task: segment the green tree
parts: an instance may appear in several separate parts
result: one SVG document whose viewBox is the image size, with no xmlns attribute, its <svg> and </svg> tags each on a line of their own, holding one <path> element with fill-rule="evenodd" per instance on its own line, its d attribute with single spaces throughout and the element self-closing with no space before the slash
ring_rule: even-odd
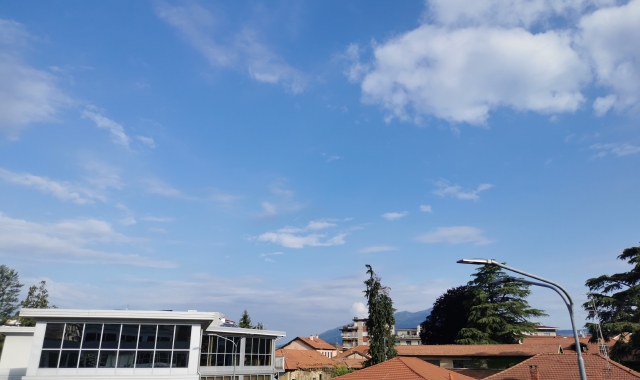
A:
<svg viewBox="0 0 640 380">
<path fill-rule="evenodd" d="M 250 328 L 254 327 L 251 325 L 251 319 L 246 309 L 245 309 L 240 319 L 238 326 L 242 328 Z"/>
<path fill-rule="evenodd" d="M 610 275 L 604 275 L 586 280 L 586 285 L 590 291 L 588 295 L 590 301 L 584 304 L 583 308 L 588 312 L 588 319 L 595 320 L 597 311 L 603 337 L 607 342 L 618 334 L 622 337 L 613 345 L 610 355 L 612 359 L 617 360 L 629 359 L 640 360 L 640 247 L 631 247 L 624 250 L 617 258 L 625 261 L 633 267 L 627 272 Z M 586 326 L 591 333 L 591 341 L 596 342 L 598 337 L 596 324 L 589 322 Z M 592 306 L 595 305 L 595 312 Z"/>
<path fill-rule="evenodd" d="M 366 324 L 369 340 L 369 352 L 370 358 L 365 362 L 365 366 L 369 366 L 377 364 L 393 358 L 398 354 L 395 348 L 395 335 L 393 335 L 392 330 L 395 323 L 393 303 L 389 295 L 389 288 L 381 285 L 380 278 L 376 275 L 371 266 L 367 264 L 367 273 L 371 277 L 365 281 L 366 289 L 364 292 L 367 299 L 368 309 L 369 315 Z"/>
<path fill-rule="evenodd" d="M 508 277 L 499 266 L 486 265 L 476 269 L 473 280 L 468 283 L 471 298 L 468 303 L 469 315 L 467 326 L 460 331 L 456 343 L 461 344 L 510 344 L 517 343 L 524 335 L 523 333 L 536 331 L 536 326 L 528 318 L 546 316 L 543 310 L 531 308 L 525 298 L 530 295 L 529 285 L 518 282 L 495 283 L 495 281 Z"/>
<path fill-rule="evenodd" d="M 0 324 L 5 324 L 8 319 L 15 316 L 16 313 L 19 308 L 19 300 L 18 296 L 23 285 L 19 281 L 18 272 L 4 265 L 0 265 Z"/>
<path fill-rule="evenodd" d="M 333 376 L 336 377 L 340 376 L 354 372 L 354 369 L 348 367 L 344 365 L 335 365 L 333 369 Z"/>
<path fill-rule="evenodd" d="M 54 305 L 50 305 L 48 298 L 49 294 L 46 288 L 46 281 L 42 280 L 44 281 L 40 281 L 39 286 L 34 285 L 30 287 L 26 298 L 19 304 L 23 308 L 36 308 L 41 309 L 58 308 Z M 20 318 L 21 325 L 26 326 L 35 326 L 36 322 L 35 320 L 28 318 Z"/>
<path fill-rule="evenodd" d="M 426 319 L 421 325 L 420 337 L 423 344 L 439 345 L 446 344 L 454 344 L 460 331 L 467 326 L 469 315 L 469 309 L 464 305 L 468 305 L 470 296 L 467 285 L 449 289 L 447 292 L 438 297 L 434 304 L 431 312 Z"/>
</svg>

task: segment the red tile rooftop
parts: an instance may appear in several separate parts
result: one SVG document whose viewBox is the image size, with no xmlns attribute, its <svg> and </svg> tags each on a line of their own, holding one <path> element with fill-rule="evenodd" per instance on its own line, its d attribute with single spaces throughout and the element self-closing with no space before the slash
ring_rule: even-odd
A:
<svg viewBox="0 0 640 380">
<path fill-rule="evenodd" d="M 397 357 L 385 362 L 345 375 L 339 377 L 340 380 L 416 380 L 475 380 L 474 378 L 441 368 L 416 358 L 409 358 Z"/>
</svg>

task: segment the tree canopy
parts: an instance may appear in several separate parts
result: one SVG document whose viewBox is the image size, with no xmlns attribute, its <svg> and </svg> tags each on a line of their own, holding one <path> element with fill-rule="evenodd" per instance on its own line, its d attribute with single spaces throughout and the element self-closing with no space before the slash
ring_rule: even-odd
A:
<svg viewBox="0 0 640 380">
<path fill-rule="evenodd" d="M 616 336 L 621 335 L 613 346 L 610 355 L 615 360 L 633 359 L 640 360 L 640 311 L 638 307 L 640 303 L 640 247 L 631 247 L 624 250 L 617 258 L 626 262 L 633 267 L 627 272 L 618 273 L 611 275 L 604 275 L 586 280 L 586 285 L 590 291 L 588 295 L 590 301 L 584 304 L 583 308 L 588 312 L 588 319 L 595 320 L 597 310 L 603 338 L 607 341 Z M 597 325 L 589 322 L 586 326 L 591 333 L 591 341 L 596 342 L 598 338 Z M 592 306 L 595 305 L 595 312 Z"/>
<path fill-rule="evenodd" d="M 365 366 L 369 366 L 377 364 L 393 358 L 398 354 L 395 348 L 395 336 L 392 331 L 395 323 L 393 303 L 389 295 L 389 288 L 381 285 L 380 278 L 376 275 L 371 266 L 367 264 L 367 273 L 370 277 L 365 282 L 366 288 L 364 292 L 367 299 L 368 311 L 369 315 L 366 324 L 369 340 L 369 352 L 370 358 L 365 362 Z"/>
<path fill-rule="evenodd" d="M 532 317 L 547 316 L 543 310 L 531 308 L 525 298 L 530 295 L 529 285 L 518 282 L 509 282 L 503 283 L 495 281 L 508 277 L 499 266 L 484 265 L 476 269 L 476 273 L 472 275 L 474 279 L 468 283 L 470 294 L 470 299 L 467 304 L 469 315 L 467 325 L 459 332 L 456 344 L 513 344 L 523 337 L 525 332 L 532 332 L 536 330 L 536 325 L 528 320 Z"/>
<path fill-rule="evenodd" d="M 468 286 L 461 286 L 449 289 L 447 292 L 438 297 L 434 304 L 431 312 L 426 319 L 421 325 L 420 337 L 423 344 L 433 344 L 437 345 L 446 344 L 454 344 L 460 331 L 467 326 L 469 315 L 469 310 L 464 306 L 468 304 L 470 296 Z"/>
<path fill-rule="evenodd" d="M 58 308 L 54 305 L 50 305 L 48 298 L 48 291 L 46 288 L 46 281 L 42 280 L 44 281 L 40 281 L 39 286 L 34 285 L 30 287 L 26 298 L 19 304 L 23 308 L 36 308 L 41 309 Z M 20 318 L 21 325 L 26 326 L 35 326 L 35 320 L 28 318 Z"/>
<path fill-rule="evenodd" d="M 20 306 L 18 296 L 23 285 L 19 281 L 19 277 L 18 272 L 4 265 L 0 265 L 0 324 L 5 324 L 8 319 L 14 317 Z"/>
<path fill-rule="evenodd" d="M 240 319 L 238 326 L 242 328 L 252 328 L 251 319 L 246 309 L 245 309 Z"/>
</svg>

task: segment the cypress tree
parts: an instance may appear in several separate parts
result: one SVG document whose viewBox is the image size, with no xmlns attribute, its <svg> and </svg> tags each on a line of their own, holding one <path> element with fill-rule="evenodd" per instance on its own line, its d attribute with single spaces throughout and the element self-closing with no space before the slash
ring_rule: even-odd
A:
<svg viewBox="0 0 640 380">
<path fill-rule="evenodd" d="M 367 264 L 367 273 L 370 277 L 364 282 L 366 286 L 365 295 L 367 302 L 369 315 L 366 324 L 369 340 L 369 352 L 370 358 L 365 362 L 365 366 L 369 366 L 377 364 L 393 358 L 398 354 L 395 348 L 395 337 L 393 330 L 395 323 L 393 303 L 389 295 L 389 288 L 381 285 L 380 278 L 376 275 L 371 266 Z"/>
<path fill-rule="evenodd" d="M 253 328 L 253 326 L 251 324 L 251 319 L 246 309 L 245 309 L 240 319 L 238 326 L 242 328 Z"/>
</svg>

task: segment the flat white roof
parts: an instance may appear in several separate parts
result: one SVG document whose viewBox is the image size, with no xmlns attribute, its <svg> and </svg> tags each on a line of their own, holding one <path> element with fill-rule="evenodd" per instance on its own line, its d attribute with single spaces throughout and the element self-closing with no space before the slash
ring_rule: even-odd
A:
<svg viewBox="0 0 640 380">
<path fill-rule="evenodd" d="M 19 314 L 22 317 L 32 318 L 37 320 L 54 319 L 104 319 L 127 320 L 157 320 L 168 321 L 173 320 L 203 322 L 210 322 L 214 325 L 219 325 L 224 317 L 224 315 L 218 312 L 176 311 L 155 311 L 133 310 L 97 310 L 75 309 L 42 309 L 22 308 Z"/>
<path fill-rule="evenodd" d="M 22 335 L 27 334 L 34 334 L 35 330 L 35 327 L 14 326 L 10 326 L 2 325 L 4 326 L 0 326 L 0 334 L 9 335 L 14 334 L 18 334 Z"/>
<path fill-rule="evenodd" d="M 251 329 L 235 327 L 229 327 L 215 326 L 211 325 L 206 329 L 204 333 L 216 333 L 233 334 L 246 335 L 269 336 L 273 336 L 282 337 L 286 336 L 286 333 L 281 331 L 267 330 Z"/>
</svg>

